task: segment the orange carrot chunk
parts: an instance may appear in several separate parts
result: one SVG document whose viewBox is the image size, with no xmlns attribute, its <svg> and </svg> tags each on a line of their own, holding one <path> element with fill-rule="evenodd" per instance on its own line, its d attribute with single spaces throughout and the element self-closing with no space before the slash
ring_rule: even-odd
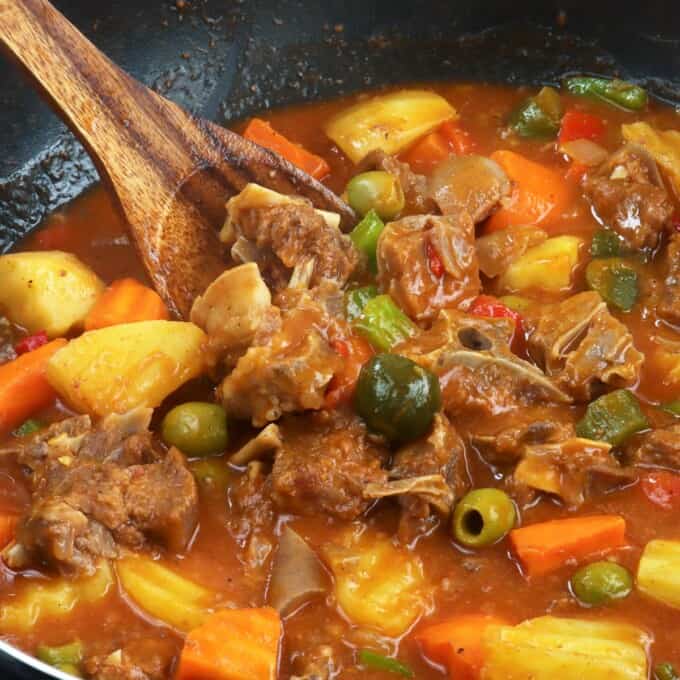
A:
<svg viewBox="0 0 680 680">
<path fill-rule="evenodd" d="M 274 608 L 258 608 L 220 611 L 210 616 L 203 625 L 193 631 L 187 636 L 180 658 L 176 680 L 276 680 L 280 639 L 282 630 L 280 617 Z"/>
<path fill-rule="evenodd" d="M 416 634 L 415 639 L 420 644 L 423 654 L 431 661 L 446 667 L 452 680 L 478 680 L 483 663 L 482 636 L 489 625 L 507 625 L 507 621 L 496 616 L 479 614 L 472 614 L 453 617 L 423 629 Z"/>
<path fill-rule="evenodd" d="M 85 329 L 89 331 L 115 325 L 142 321 L 163 320 L 168 320 L 170 316 L 167 308 L 160 296 L 152 289 L 131 278 L 125 278 L 113 282 L 104 292 L 90 311 L 85 320 Z"/>
<path fill-rule="evenodd" d="M 16 527 L 18 522 L 18 516 L 14 514 L 0 514 L 0 550 L 4 549 L 8 544 L 14 540 Z"/>
<path fill-rule="evenodd" d="M 16 359 L 0 366 L 0 436 L 7 434 L 35 413 L 51 404 L 56 397 L 56 393 L 46 379 L 46 366 L 52 355 L 67 344 L 66 339 L 57 339 L 34 350 L 23 354 Z"/>
<path fill-rule="evenodd" d="M 579 562 L 595 554 L 600 554 L 625 545 L 625 520 L 617 515 L 596 515 L 543 522 L 513 530 L 509 535 L 511 545 L 527 576 L 535 576 L 545 574 L 560 568 L 568 562 Z"/>
<path fill-rule="evenodd" d="M 442 123 L 438 130 L 441 135 L 446 139 L 453 150 L 458 155 L 465 155 L 473 153 L 476 150 L 477 146 L 469 132 L 462 127 L 459 121 L 447 121 Z"/>
<path fill-rule="evenodd" d="M 535 225 L 550 221 L 561 214 L 569 204 L 570 196 L 570 189 L 560 173 L 511 151 L 501 150 L 493 153 L 490 157 L 501 165 L 513 184 L 512 193 L 505 203 L 488 221 L 486 227 L 487 233 L 504 229 L 511 226 L 526 225 Z"/>
<path fill-rule="evenodd" d="M 280 133 L 273 129 L 269 122 L 254 117 L 245 129 L 243 136 L 253 142 L 279 154 L 296 166 L 316 179 L 321 180 L 330 173 L 330 167 L 324 159 L 308 151 L 301 146 L 290 141 Z"/>
<path fill-rule="evenodd" d="M 437 130 L 428 134 L 417 142 L 414 145 L 401 155 L 401 160 L 409 164 L 410 168 L 415 172 L 421 174 L 429 174 L 435 167 L 449 156 L 453 151 L 446 139 Z"/>
</svg>

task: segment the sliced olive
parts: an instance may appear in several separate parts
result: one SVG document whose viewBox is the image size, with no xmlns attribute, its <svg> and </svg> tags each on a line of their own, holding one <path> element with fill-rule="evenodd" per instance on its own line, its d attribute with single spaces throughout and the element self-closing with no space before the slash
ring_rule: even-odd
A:
<svg viewBox="0 0 680 680">
<path fill-rule="evenodd" d="M 224 409 L 216 404 L 201 402 L 187 402 L 172 409 L 163 420 L 161 430 L 162 437 L 166 444 L 176 447 L 190 457 L 198 457 L 218 454 L 224 451 L 228 442 L 227 418 Z"/>
<path fill-rule="evenodd" d="M 386 171 L 370 171 L 355 176 L 348 184 L 346 189 L 349 205 L 363 216 L 373 209 L 382 220 L 391 220 L 403 210 L 405 203 L 405 199 L 401 185 L 396 177 Z"/>
<path fill-rule="evenodd" d="M 393 354 L 379 354 L 367 362 L 362 369 L 358 381 L 355 396 L 355 407 L 370 429 L 383 435 L 393 442 L 403 442 L 418 438 L 429 430 L 434 416 L 441 406 L 441 396 L 438 378 L 424 368 L 405 357 Z"/>
<path fill-rule="evenodd" d="M 468 547 L 477 548 L 491 545 L 502 539 L 515 525 L 517 518 L 516 508 L 510 497 L 501 490 L 493 488 L 482 488 L 471 491 L 462 498 L 455 508 L 452 527 L 454 538 L 460 543 Z"/>
<path fill-rule="evenodd" d="M 585 566 L 575 572 L 570 581 L 571 589 L 577 599 L 584 605 L 597 606 L 619 599 L 627 597 L 632 591 L 633 581 L 630 572 L 624 567 L 613 562 L 605 561 L 600 561 Z"/>
</svg>

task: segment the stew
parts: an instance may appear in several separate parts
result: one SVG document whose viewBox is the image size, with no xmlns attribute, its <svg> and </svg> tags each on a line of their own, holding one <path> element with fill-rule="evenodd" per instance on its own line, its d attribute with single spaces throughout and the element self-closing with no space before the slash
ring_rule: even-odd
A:
<svg viewBox="0 0 680 680">
<path fill-rule="evenodd" d="M 176 320 L 151 286 L 110 197 L 100 187 L 55 213 L 0 263 L 0 637 L 73 675 L 96 680 L 262 680 L 277 678 L 533 678 L 537 680 L 677 678 L 680 671 L 680 140 L 679 114 L 627 82 L 570 76 L 558 87 L 514 88 L 475 84 L 421 85 L 265 113 L 236 127 L 248 138 L 279 153 L 344 196 L 358 217 L 350 233 L 340 232 L 338 216 L 251 183 L 228 201 L 221 234 L 226 271 L 195 301 L 190 319 Z"/>
</svg>

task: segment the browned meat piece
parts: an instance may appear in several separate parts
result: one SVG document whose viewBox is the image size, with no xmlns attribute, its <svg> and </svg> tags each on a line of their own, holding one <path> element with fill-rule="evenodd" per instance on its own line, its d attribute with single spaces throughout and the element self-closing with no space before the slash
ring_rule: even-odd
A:
<svg viewBox="0 0 680 680">
<path fill-rule="evenodd" d="M 632 386 L 637 382 L 644 356 L 635 348 L 632 337 L 627 328 L 610 314 L 605 303 L 595 291 L 579 293 L 559 303 L 539 307 L 532 313 L 526 313 L 525 317 L 532 329 L 529 341 L 530 352 L 549 376 L 553 377 L 558 386 L 580 401 L 590 401 L 607 386 L 617 388 Z"/>
<path fill-rule="evenodd" d="M 658 315 L 672 324 L 680 325 L 680 233 L 674 233 L 671 237 L 668 244 L 665 256 L 665 276 L 663 282 L 663 289 L 660 300 L 656 308 Z"/>
<path fill-rule="evenodd" d="M 383 170 L 395 176 L 400 182 L 406 201 L 407 209 L 411 212 L 417 213 L 432 212 L 436 207 L 434 202 L 428 195 L 427 178 L 421 175 L 412 172 L 408 164 L 401 162 L 394 157 L 386 154 L 382 151 L 376 150 L 367 155 L 359 166 L 358 171 L 363 172 L 370 170 Z"/>
<path fill-rule="evenodd" d="M 16 353 L 14 349 L 14 338 L 11 327 L 7 319 L 0 316 L 0 365 L 16 358 Z"/>
<path fill-rule="evenodd" d="M 333 411 L 322 411 L 304 416 L 290 416 L 282 420 L 280 424 L 283 446 L 276 456 L 272 472 L 272 497 L 280 510 L 303 515 L 329 515 L 347 520 L 355 519 L 365 511 L 373 501 L 364 497 L 363 491 L 366 484 L 385 482 L 388 473 L 381 468 L 387 457 L 387 449 L 371 440 L 362 421 L 352 414 Z"/>
<path fill-rule="evenodd" d="M 431 176 L 428 187 L 429 193 L 444 215 L 466 212 L 475 224 L 487 218 L 510 192 L 511 186 L 510 180 L 500 165 L 491 159 L 472 154 L 473 155 L 453 156 L 438 165 Z"/>
<path fill-rule="evenodd" d="M 390 480 L 405 482 L 439 475 L 444 479 L 443 491 L 432 493 L 437 487 L 429 488 L 425 486 L 424 492 L 412 491 L 401 493 L 395 488 L 402 511 L 399 526 L 399 537 L 402 542 L 409 543 L 418 536 L 426 532 L 436 519 L 435 510 L 445 518 L 449 516 L 455 502 L 469 486 L 469 480 L 466 468 L 465 447 L 459 435 L 444 414 L 436 414 L 432 429 L 428 436 L 403 447 L 395 454 L 392 467 L 389 473 Z"/>
<path fill-rule="evenodd" d="M 645 434 L 640 442 L 630 456 L 630 462 L 635 465 L 646 467 L 664 468 L 676 472 L 680 472 L 680 423 L 666 428 L 657 429 Z"/>
<path fill-rule="evenodd" d="M 324 289 L 312 291 L 288 291 L 276 300 L 282 306 L 258 328 L 251 346 L 243 357 L 239 359 L 233 372 L 225 378 L 219 390 L 222 402 L 229 413 L 236 418 L 250 418 L 256 427 L 278 419 L 284 413 L 322 408 L 327 387 L 334 374 L 340 370 L 343 360 L 331 347 L 324 332 L 334 321 L 329 312 L 333 305 L 333 296 L 325 296 Z"/>
<path fill-rule="evenodd" d="M 532 226 L 518 226 L 511 229 L 506 229 L 492 233 L 477 239 L 476 247 L 480 271 L 489 278 L 494 278 L 503 274 L 512 262 L 524 254 L 528 249 L 545 241 L 548 237 L 547 233 L 542 229 Z"/>
<path fill-rule="evenodd" d="M 430 329 L 401 344 L 395 349 L 439 376 L 445 411 L 454 420 L 464 414 L 466 418 L 473 416 L 496 416 L 511 410 L 544 403 L 568 403 L 571 399 L 535 366 L 519 358 L 510 351 L 509 346 L 514 330 L 514 323 L 509 319 L 487 319 L 445 309 Z"/>
<path fill-rule="evenodd" d="M 93 656 L 85 660 L 84 667 L 87 677 L 93 680 L 166 680 L 170 675 L 174 659 L 179 650 L 176 642 L 165 639 L 154 638 L 133 640 L 126 643 L 124 647 L 109 654 Z"/>
<path fill-rule="evenodd" d="M 298 280 L 304 274 L 304 285 L 315 286 L 325 279 L 334 281 L 341 285 L 345 283 L 359 263 L 360 257 L 350 238 L 342 233 L 337 227 L 331 225 L 308 203 L 301 201 L 241 210 L 237 220 L 233 222 L 236 251 L 231 251 L 243 261 L 255 261 L 271 291 L 285 290 L 294 274 Z"/>
<path fill-rule="evenodd" d="M 613 155 L 594 171 L 588 174 L 584 180 L 583 187 L 597 214 L 604 224 L 618 233 L 630 248 L 636 250 L 656 247 L 661 234 L 673 211 L 673 207 L 659 174 L 655 161 L 640 147 L 625 146 Z"/>
<path fill-rule="evenodd" d="M 112 416 L 103 420 L 97 428 L 84 431 L 85 426 L 90 427 L 88 417 L 78 417 L 59 423 L 22 446 L 18 453 L 18 461 L 32 469 L 33 490 L 31 507 L 18 526 L 16 543 L 6 553 L 7 562 L 15 570 L 44 564 L 65 573 L 92 573 L 100 557 L 117 558 L 119 545 L 135 548 L 158 544 L 178 553 L 185 548 L 194 532 L 198 517 L 198 497 L 194 479 L 179 451 L 172 449 L 166 454 L 154 448 L 150 433 L 145 429 L 150 419 L 150 410 L 142 409 L 125 416 Z"/>
<path fill-rule="evenodd" d="M 477 260 L 474 244 L 474 224 L 465 212 L 455 217 L 419 216 L 407 217 L 387 225 L 379 238 L 377 251 L 378 267 L 378 280 L 382 288 L 392 296 L 400 307 L 412 318 L 421 321 L 429 321 L 435 318 L 440 309 L 456 307 L 479 294 L 480 284 Z M 432 270 L 432 254 L 441 261 L 442 271 Z"/>
</svg>

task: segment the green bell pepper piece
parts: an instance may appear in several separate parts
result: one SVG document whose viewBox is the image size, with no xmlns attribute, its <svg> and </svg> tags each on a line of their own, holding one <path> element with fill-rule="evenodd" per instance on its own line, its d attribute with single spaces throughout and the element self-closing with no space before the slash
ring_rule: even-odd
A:
<svg viewBox="0 0 680 680">
<path fill-rule="evenodd" d="M 593 258 L 603 258 L 620 257 L 629 254 L 620 236 L 610 229 L 603 228 L 597 230 L 592 237 L 590 252 Z"/>
<path fill-rule="evenodd" d="M 394 658 L 385 656 L 370 650 L 363 649 L 359 651 L 358 659 L 361 665 L 374 670 L 385 671 L 400 675 L 407 678 L 413 678 L 414 674 L 413 670 L 403 663 Z"/>
<path fill-rule="evenodd" d="M 554 138 L 559 131 L 562 112 L 559 94 L 554 88 L 544 87 L 537 95 L 528 99 L 513 112 L 510 117 L 510 125 L 519 136 L 530 138 Z"/>
<path fill-rule="evenodd" d="M 676 399 L 661 405 L 660 408 L 667 413 L 676 417 L 680 417 L 680 399 Z"/>
<path fill-rule="evenodd" d="M 55 667 L 68 666 L 72 666 L 76 667 L 82 662 L 83 656 L 83 642 L 77 641 L 60 646 L 53 646 L 41 645 L 37 648 L 36 653 L 37 658 L 46 663 Z"/>
<path fill-rule="evenodd" d="M 613 446 L 617 446 L 621 444 L 633 434 L 649 427 L 649 423 L 643 412 L 637 399 L 629 390 L 621 389 L 602 396 L 589 404 L 583 417 L 576 425 L 576 432 L 579 437 L 607 442 Z"/>
<path fill-rule="evenodd" d="M 639 293 L 638 273 L 621 258 L 593 259 L 586 268 L 585 277 L 589 288 L 599 293 L 608 304 L 624 312 L 630 311 L 638 299 Z"/>
<path fill-rule="evenodd" d="M 357 248 L 367 256 L 370 268 L 373 273 L 377 273 L 377 245 L 379 237 L 383 230 L 385 225 L 375 210 L 371 209 L 355 227 L 350 233 L 350 237 Z"/>
<path fill-rule="evenodd" d="M 28 419 L 12 433 L 17 437 L 24 437 L 33 434 L 43 428 L 43 424 L 41 422 L 35 419 Z"/>
<path fill-rule="evenodd" d="M 639 86 L 617 79 L 611 79 L 596 77 L 573 77 L 565 79 L 564 84 L 568 92 L 575 95 L 584 96 L 600 99 L 610 104 L 629 110 L 639 111 L 646 106 L 648 99 L 646 91 Z"/>
<path fill-rule="evenodd" d="M 353 322 L 361 316 L 368 301 L 378 296 L 378 288 L 373 285 L 363 287 L 357 288 L 348 291 L 345 296 L 345 314 L 346 318 L 349 322 Z"/>
<path fill-rule="evenodd" d="M 369 300 L 365 305 L 361 317 L 354 322 L 354 326 L 373 346 L 382 351 L 388 351 L 401 342 L 412 336 L 418 330 L 415 325 L 393 301 L 389 295 L 382 294 Z"/>
</svg>

